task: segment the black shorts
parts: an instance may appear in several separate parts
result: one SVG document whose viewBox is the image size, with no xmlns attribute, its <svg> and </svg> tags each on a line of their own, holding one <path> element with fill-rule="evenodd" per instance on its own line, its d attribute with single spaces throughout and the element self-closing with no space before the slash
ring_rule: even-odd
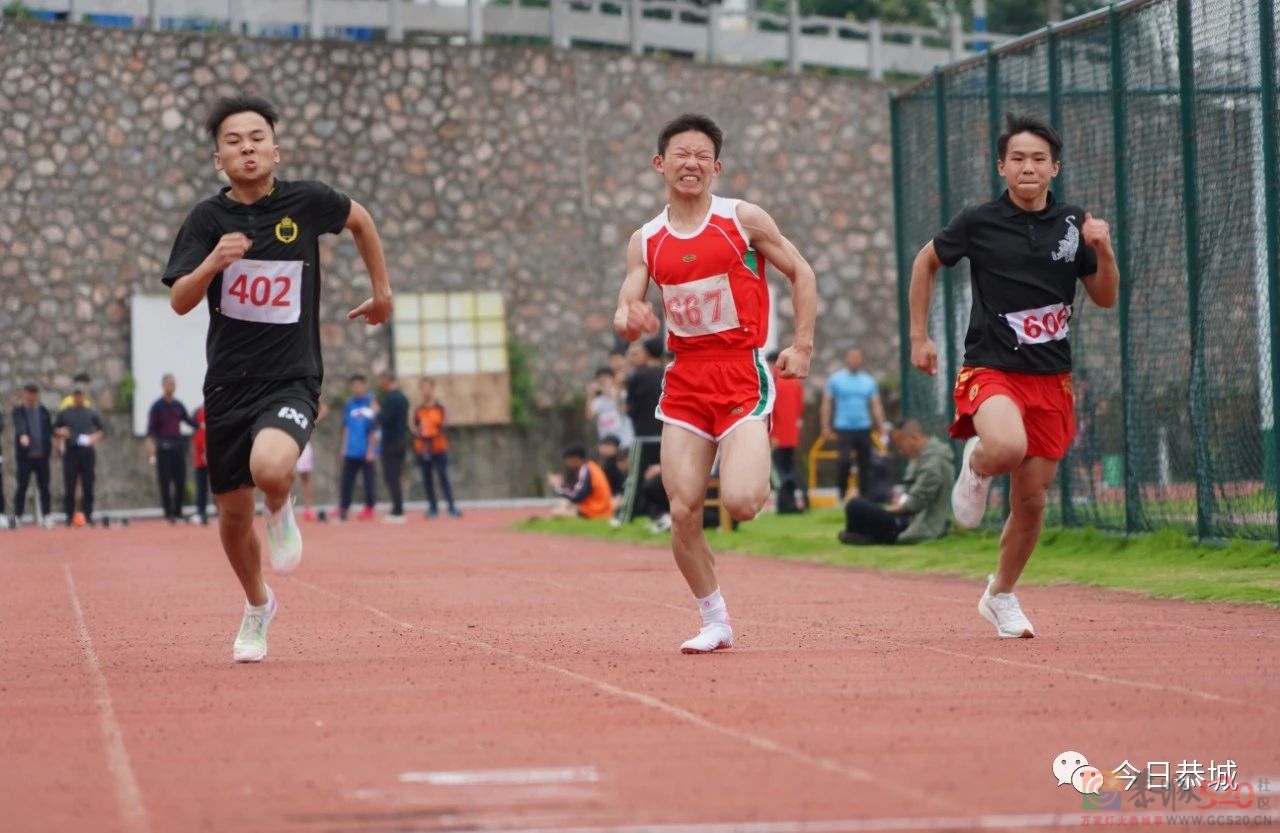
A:
<svg viewBox="0 0 1280 833">
<path fill-rule="evenodd" d="M 283 430 L 297 442 L 300 453 L 309 440 L 318 411 L 320 387 L 318 378 L 309 378 L 206 385 L 204 403 L 207 431 L 208 474 L 211 493 L 220 494 L 254 484 L 250 468 L 250 456 L 254 440 L 261 429 L 269 427 Z"/>
</svg>

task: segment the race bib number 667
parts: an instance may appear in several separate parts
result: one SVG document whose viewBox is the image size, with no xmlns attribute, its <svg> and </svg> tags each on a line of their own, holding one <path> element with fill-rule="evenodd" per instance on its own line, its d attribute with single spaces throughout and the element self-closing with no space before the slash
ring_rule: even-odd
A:
<svg viewBox="0 0 1280 833">
<path fill-rule="evenodd" d="M 1072 310 L 1071 305 L 1059 303 L 1039 308 L 1008 313 L 1004 316 L 1008 324 L 1014 331 L 1020 344 L 1043 344 L 1067 338 Z"/>
<path fill-rule="evenodd" d="M 272 261 L 238 260 L 225 269 L 222 276 L 221 313 L 237 320 L 274 324 L 293 324 L 299 321 L 301 309 L 301 290 L 303 261 Z"/>
</svg>

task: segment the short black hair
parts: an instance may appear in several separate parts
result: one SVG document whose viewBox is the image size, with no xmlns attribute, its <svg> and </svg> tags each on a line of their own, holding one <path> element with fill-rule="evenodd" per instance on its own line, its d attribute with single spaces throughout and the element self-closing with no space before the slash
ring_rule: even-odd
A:
<svg viewBox="0 0 1280 833">
<path fill-rule="evenodd" d="M 907 417 L 898 420 L 893 426 L 893 432 L 901 431 L 918 434 L 924 436 L 926 435 L 925 429 L 920 421 L 914 418 Z"/>
<path fill-rule="evenodd" d="M 607 366 L 599 366 L 596 370 L 593 378 L 598 378 L 602 376 L 606 376 L 613 377 L 613 370 Z"/>
<path fill-rule="evenodd" d="M 79 383 L 88 383 L 91 381 L 91 377 L 89 373 L 82 370 L 73 377 L 73 381 Z"/>
<path fill-rule="evenodd" d="M 572 443 L 564 447 L 562 456 L 565 460 L 571 457 L 577 457 L 583 459 L 587 459 L 587 453 L 584 445 L 580 443 Z"/>
<path fill-rule="evenodd" d="M 668 145 L 671 138 L 681 133 L 692 131 L 700 132 L 706 135 L 712 140 L 716 159 L 719 158 L 723 143 L 723 132 L 713 120 L 705 115 L 693 113 L 685 113 L 667 123 L 662 129 L 659 135 L 657 146 L 659 156 L 664 156 Z"/>
<path fill-rule="evenodd" d="M 601 437 L 599 440 L 599 445 L 612 445 L 618 447 L 621 445 L 619 437 L 613 434 L 609 434 Z"/>
<path fill-rule="evenodd" d="M 254 112 L 263 117 L 269 125 L 274 136 L 276 123 L 280 120 L 279 113 L 275 106 L 265 99 L 252 93 L 240 92 L 235 95 L 221 97 L 214 104 L 205 122 L 205 129 L 216 146 L 221 125 L 229 117 L 240 112 Z"/>
<path fill-rule="evenodd" d="M 367 382 L 367 378 L 365 374 L 361 373 L 353 373 L 349 378 L 349 382 L 352 383 L 359 381 L 360 382 Z"/>
<path fill-rule="evenodd" d="M 663 340 L 660 336 L 655 336 L 643 341 L 643 346 L 650 357 L 658 359 L 663 356 L 665 348 Z"/>
<path fill-rule="evenodd" d="M 1005 120 L 1005 132 L 998 137 L 997 144 L 998 157 L 1001 161 L 1005 159 L 1009 142 L 1013 136 L 1024 132 L 1033 134 L 1043 139 L 1050 145 L 1051 160 L 1058 163 L 1062 148 L 1062 141 L 1058 133 L 1046 122 L 1036 117 L 1009 113 Z"/>
</svg>

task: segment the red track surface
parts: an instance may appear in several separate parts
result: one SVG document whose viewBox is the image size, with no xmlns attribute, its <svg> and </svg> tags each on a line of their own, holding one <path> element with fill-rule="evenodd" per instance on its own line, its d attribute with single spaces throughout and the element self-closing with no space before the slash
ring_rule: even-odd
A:
<svg viewBox="0 0 1280 833">
<path fill-rule="evenodd" d="M 238 667 L 229 660 L 242 601 L 212 528 L 172 528 L 155 522 L 108 530 L 27 530 L 0 534 L 0 582 L 5 589 L 0 637 L 0 830 L 27 831 L 312 831 L 326 833 L 674 825 L 674 831 L 758 821 L 761 833 L 901 829 L 1027 828 L 1081 822 L 1081 797 L 1052 778 L 1050 761 L 1069 748 L 1107 770 L 1123 762 L 1236 760 L 1241 781 L 1280 776 L 1279 612 L 1263 608 L 1164 602 L 1081 588 L 1023 588 L 1021 598 L 1041 637 L 1000 642 L 974 609 L 980 586 L 951 579 L 900 576 L 723 556 L 722 586 L 734 617 L 738 648 L 710 656 L 682 656 L 677 645 L 696 630 L 698 615 L 664 550 L 513 533 L 508 526 L 521 513 L 477 512 L 460 521 L 411 519 L 409 525 L 308 525 L 304 563 L 295 575 L 271 580 L 281 602 L 264 664 Z M 401 780 L 404 773 L 472 772 L 475 779 L 497 779 L 492 770 L 571 769 L 562 783 L 445 785 Z"/>
</svg>

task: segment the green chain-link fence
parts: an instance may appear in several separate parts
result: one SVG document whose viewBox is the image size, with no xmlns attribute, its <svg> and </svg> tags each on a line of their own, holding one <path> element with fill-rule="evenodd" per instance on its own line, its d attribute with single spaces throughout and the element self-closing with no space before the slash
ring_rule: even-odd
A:
<svg viewBox="0 0 1280 833">
<path fill-rule="evenodd" d="M 1119 305 L 1113 310 L 1097 310 L 1079 290 L 1072 326 L 1079 432 L 1050 500 L 1050 521 L 1131 531 L 1173 526 L 1204 538 L 1280 539 L 1276 489 L 1280 474 L 1274 428 L 1280 395 L 1280 120 L 1277 115 L 1279 0 L 1133 0 L 1030 36 L 980 57 L 941 69 L 892 100 L 904 412 L 943 432 L 952 414 L 950 390 L 962 357 L 970 294 L 967 261 L 942 273 L 932 306 L 931 333 L 940 346 L 940 373 L 932 379 L 909 366 L 907 293 L 913 256 L 963 205 L 990 200 L 1004 189 L 995 167 L 995 143 L 1006 111 L 1047 117 L 1064 138 L 1062 169 L 1054 193 L 1111 222 L 1122 278 Z"/>
</svg>

